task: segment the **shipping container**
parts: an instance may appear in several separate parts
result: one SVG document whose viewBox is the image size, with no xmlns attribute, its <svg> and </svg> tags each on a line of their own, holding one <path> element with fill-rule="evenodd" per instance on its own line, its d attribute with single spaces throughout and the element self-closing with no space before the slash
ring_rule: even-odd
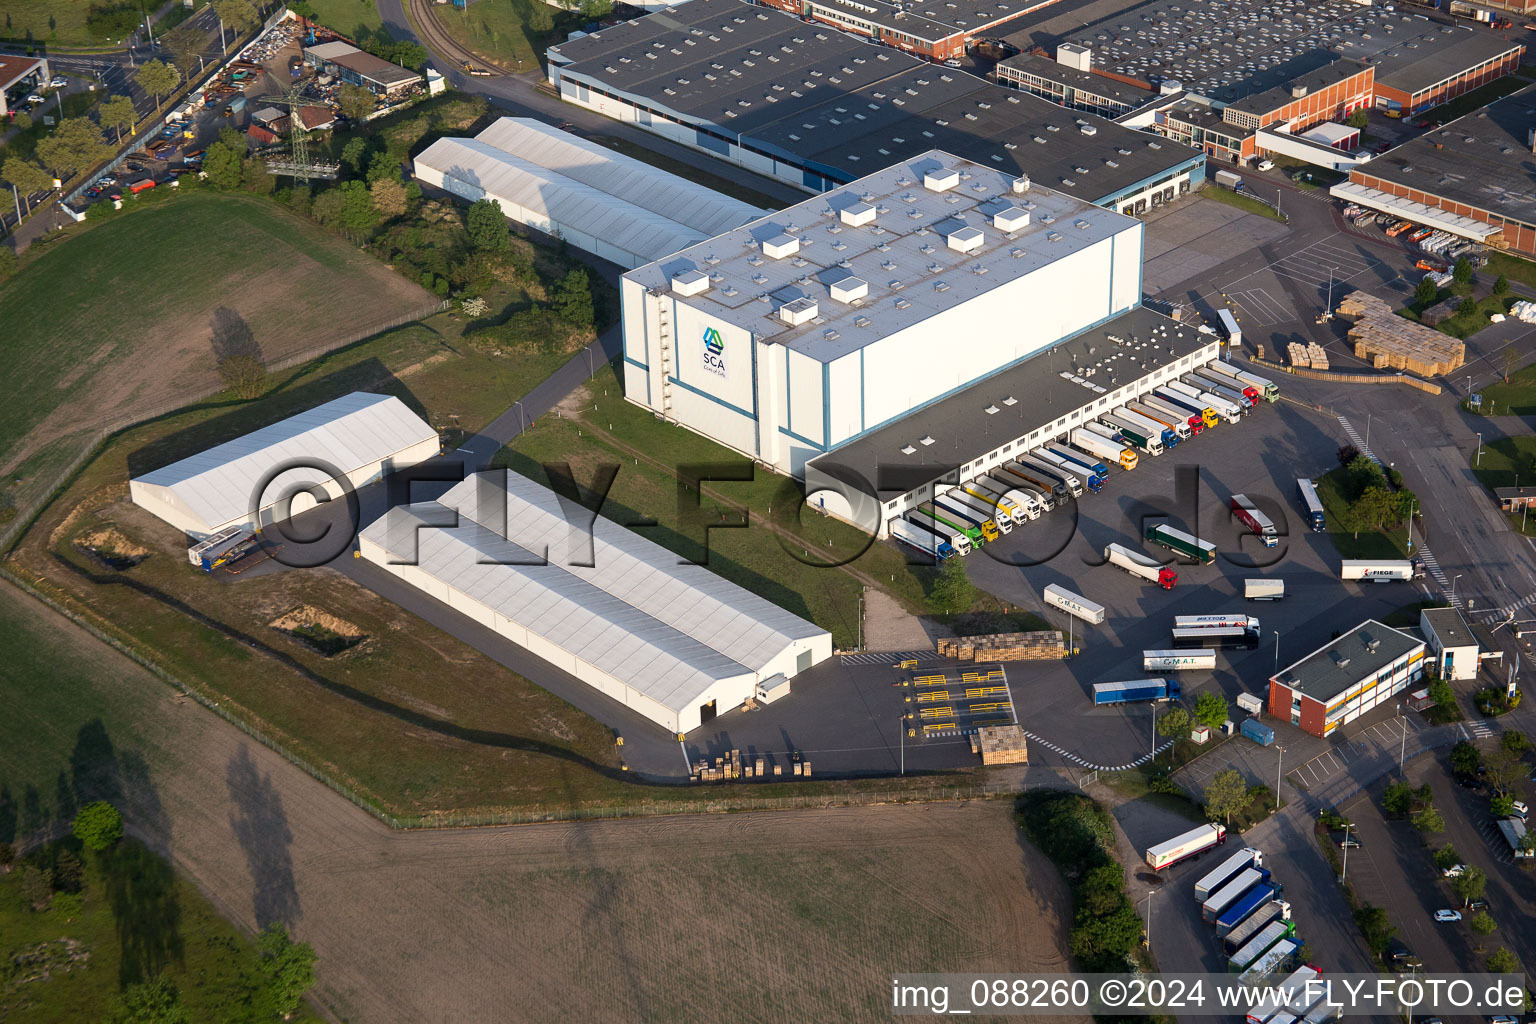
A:
<svg viewBox="0 0 1536 1024">
<path fill-rule="evenodd" d="M 1273 744 L 1275 737 L 1274 730 L 1268 726 L 1254 718 L 1245 719 L 1240 728 L 1241 734 L 1261 746 L 1269 746 Z"/>
</svg>

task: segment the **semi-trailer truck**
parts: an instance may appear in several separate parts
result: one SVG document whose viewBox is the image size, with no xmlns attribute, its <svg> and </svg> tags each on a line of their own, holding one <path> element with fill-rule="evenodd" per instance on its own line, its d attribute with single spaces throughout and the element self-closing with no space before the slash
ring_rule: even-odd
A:
<svg viewBox="0 0 1536 1024">
<path fill-rule="evenodd" d="M 1213 650 L 1145 650 L 1143 654 L 1143 671 L 1163 672 L 1191 670 L 1215 670 L 1216 652 Z"/>
<path fill-rule="evenodd" d="M 1186 394 L 1170 385 L 1164 385 L 1154 390 L 1155 394 L 1178 408 L 1183 408 L 1192 415 L 1199 417 L 1207 428 L 1216 426 L 1221 420 L 1213 409 L 1202 400 Z"/>
<path fill-rule="evenodd" d="M 1323 506 L 1312 481 L 1305 478 L 1298 478 L 1297 483 L 1299 498 L 1310 526 L 1313 532 L 1323 532 L 1326 528 Z"/>
<path fill-rule="evenodd" d="M 1125 447 L 1131 444 L 1126 435 L 1116 426 L 1105 420 L 1091 420 L 1083 423 L 1081 428 L 1090 432 L 1099 438 L 1121 447 Z"/>
<path fill-rule="evenodd" d="M 1108 562 L 1135 576 L 1156 584 L 1166 590 L 1170 590 L 1177 584 L 1177 575 L 1176 571 L 1117 543 L 1111 543 L 1103 551 L 1104 556 Z"/>
<path fill-rule="evenodd" d="M 1115 430 L 1137 449 L 1154 456 L 1160 456 L 1167 446 L 1162 434 L 1172 432 L 1144 420 L 1138 423 L 1130 420 L 1128 413 L 1118 410 L 1105 416 L 1105 421 L 1109 428 Z M 1176 444 L 1177 436 L 1173 435 Z"/>
<path fill-rule="evenodd" d="M 1181 684 L 1176 679 L 1148 678 L 1136 680 L 1097 683 L 1092 687 L 1095 706 L 1148 701 L 1179 700 L 1182 694 Z"/>
<path fill-rule="evenodd" d="M 1167 549 L 1194 559 L 1202 564 L 1210 564 L 1215 560 L 1216 546 L 1161 522 L 1148 527 L 1143 538 Z"/>
<path fill-rule="evenodd" d="M 1262 399 L 1262 392 L 1255 386 L 1245 381 L 1234 373 L 1221 368 L 1221 364 L 1213 363 L 1199 368 L 1195 371 L 1197 375 L 1221 385 L 1241 392 L 1251 406 Z"/>
<path fill-rule="evenodd" d="M 1176 424 L 1183 423 L 1190 434 L 1197 435 L 1205 429 L 1206 425 L 1203 416 L 1154 393 L 1145 396 L 1140 400 L 1142 404 L 1170 419 Z"/>
<path fill-rule="evenodd" d="M 1191 375 L 1186 378 L 1191 384 L 1202 388 L 1211 395 L 1230 404 L 1241 413 L 1245 412 L 1255 403 L 1240 388 L 1221 382 L 1215 382 L 1196 375 Z"/>
<path fill-rule="evenodd" d="M 1112 461 L 1127 471 L 1135 469 L 1138 463 L 1138 458 L 1135 452 L 1128 449 L 1108 438 L 1103 437 L 1090 430 L 1081 427 L 1073 430 L 1070 436 L 1074 445 L 1100 458 Z"/>
<path fill-rule="evenodd" d="M 1280 941 L 1240 975 L 1239 981 L 1245 984 L 1257 984 L 1276 972 L 1293 956 L 1300 946 L 1300 942 L 1294 938 L 1288 938 Z M 1265 1003 L 1250 1010 L 1246 1019 L 1246 1024 L 1263 1024 L 1275 1013 L 1279 1005 L 1279 1000 L 1266 1000 Z"/>
<path fill-rule="evenodd" d="M 1208 923 L 1214 923 L 1220 914 L 1236 902 L 1255 885 L 1268 881 L 1271 873 L 1264 867 L 1251 867 L 1245 869 L 1205 900 L 1201 907 L 1202 919 Z"/>
<path fill-rule="evenodd" d="M 996 504 L 975 496 L 961 487 L 947 489 L 939 499 L 955 507 L 964 509 L 983 517 L 983 523 L 991 523 L 996 531 L 1002 536 L 1012 532 L 1013 524 L 1011 517 L 1005 512 L 999 509 Z M 986 537 L 990 541 L 997 537 Z M 984 536 L 986 531 L 983 525 Z"/>
<path fill-rule="evenodd" d="M 1268 902 L 1226 935 L 1223 940 L 1223 948 L 1228 956 L 1234 955 L 1251 939 L 1263 931 L 1272 923 L 1280 922 L 1289 926 L 1284 935 L 1293 934 L 1295 924 L 1291 920 L 1291 908 L 1289 903 L 1278 899 Z"/>
<path fill-rule="evenodd" d="M 952 523 L 958 526 L 968 524 L 980 532 L 981 536 L 980 541 L 973 535 L 973 543 L 985 543 L 997 540 L 1000 535 L 996 525 L 989 516 L 954 499 L 947 493 L 935 496 L 933 502 L 936 510 Z"/>
<path fill-rule="evenodd" d="M 1226 827 L 1218 823 L 1207 823 L 1147 849 L 1144 856 L 1149 867 L 1157 871 L 1186 859 L 1197 856 L 1224 843 L 1226 836 Z"/>
<path fill-rule="evenodd" d="M 1241 344 L 1241 331 L 1234 316 L 1228 308 L 1222 308 L 1216 311 L 1223 331 L 1226 335 L 1229 346 L 1237 347 Z M 1237 190 L 1242 183 L 1239 177 L 1237 184 L 1230 186 Z M 1218 181 L 1220 176 L 1222 172 L 1218 172 Z"/>
<path fill-rule="evenodd" d="M 1261 623 L 1258 617 L 1241 614 L 1199 614 L 1195 615 L 1175 615 L 1173 625 L 1177 628 L 1202 628 L 1237 627 L 1260 631 Z"/>
<path fill-rule="evenodd" d="M 1341 560 L 1341 580 L 1361 580 L 1377 582 L 1407 581 L 1423 577 L 1424 573 L 1422 562 L 1417 559 L 1411 560 Z"/>
<path fill-rule="evenodd" d="M 1205 388 L 1200 391 L 1196 401 L 1205 401 L 1208 406 L 1213 409 L 1223 418 L 1234 423 L 1240 421 L 1243 413 L 1247 407 L 1240 394 L 1233 392 L 1231 397 L 1218 394 L 1214 388 Z"/>
<path fill-rule="evenodd" d="M 963 545 L 950 540 L 959 555 L 969 554 L 974 546 L 978 546 L 985 541 L 980 529 L 959 516 L 937 507 L 930 501 L 914 509 L 911 517 L 921 525 L 931 526 L 939 532 L 949 532 L 965 541 Z"/>
<path fill-rule="evenodd" d="M 1108 467 L 1104 462 L 1092 455 L 1064 442 L 1056 441 L 1045 445 L 1045 450 L 1082 467 L 1102 478 L 1107 477 Z"/>
<path fill-rule="evenodd" d="M 1268 924 L 1252 935 L 1240 946 L 1229 954 L 1229 972 L 1239 975 L 1280 940 L 1290 938 L 1294 933 L 1294 923 L 1286 920 L 1269 920 Z"/>
<path fill-rule="evenodd" d="M 1235 901 L 1216 918 L 1216 933 L 1218 937 L 1223 937 L 1240 924 L 1251 914 L 1278 894 L 1280 888 L 1275 883 L 1267 882 L 1254 886 Z"/>
<path fill-rule="evenodd" d="M 1212 412 L 1218 421 L 1238 422 L 1244 407 L 1214 394 L 1209 389 L 1196 387 L 1185 381 L 1170 381 L 1165 386 L 1202 411 L 1202 415 L 1207 411 Z"/>
<path fill-rule="evenodd" d="M 1262 866 L 1262 852 L 1252 847 L 1235 853 L 1195 883 L 1194 891 L 1196 902 L 1202 902 L 1243 870 L 1253 866 Z"/>
<path fill-rule="evenodd" d="M 1073 497 L 1081 496 L 1085 490 L 1083 477 L 1068 471 L 1057 462 L 1046 458 L 1037 452 L 1032 452 L 1019 457 L 1018 461 L 1028 467 L 1032 467 L 1062 484 Z"/>
<path fill-rule="evenodd" d="M 1246 1024 L 1262 1024 L 1271 1019 L 1277 1010 L 1283 1010 L 1288 1000 L 1308 990 L 1318 988 L 1307 984 L 1319 976 L 1320 972 L 1309 966 L 1302 966 L 1279 984 L 1266 987 L 1265 996 L 1247 1013 Z M 1291 953 L 1297 946 L 1294 940 L 1284 940 L 1273 949 L 1277 950 L 1288 943 L 1292 943 Z M 1249 981 L 1246 972 L 1240 980 Z M 1278 961 L 1269 971 L 1275 970 L 1279 965 Z"/>
<path fill-rule="evenodd" d="M 1053 511 L 1056 500 L 1054 493 L 1044 482 L 1034 483 L 1012 469 L 1011 464 L 997 467 L 992 472 L 992 478 L 1004 485 L 1019 490 L 1031 498 L 1043 513 Z"/>
<path fill-rule="evenodd" d="M 1281 600 L 1285 595 L 1285 584 L 1283 579 L 1253 578 L 1245 578 L 1244 583 L 1244 597 L 1248 600 Z"/>
<path fill-rule="evenodd" d="M 955 551 L 951 544 L 941 536 L 925 527 L 904 519 L 896 519 L 891 522 L 889 529 L 892 537 L 938 561 L 942 561 L 954 555 Z"/>
<path fill-rule="evenodd" d="M 968 556 L 974 549 L 970 534 L 941 519 L 937 518 L 930 505 L 924 505 L 909 511 L 905 518 L 914 525 L 936 534 L 948 541 L 957 556 Z"/>
<path fill-rule="evenodd" d="M 1230 507 L 1234 516 L 1260 538 L 1265 548 L 1275 548 L 1278 544 L 1278 533 L 1272 521 L 1244 494 L 1235 494 L 1231 497 Z"/>
<path fill-rule="evenodd" d="M 1278 386 L 1268 379 L 1230 363 L 1218 360 L 1209 365 L 1231 375 L 1239 380 L 1256 388 L 1265 400 L 1272 403 L 1278 400 L 1279 394 Z"/>
<path fill-rule="evenodd" d="M 1066 485 L 1053 474 L 1047 473 L 1035 465 L 1019 460 L 1014 460 L 1007 463 L 1001 468 L 1019 479 L 1022 483 L 1036 488 L 1050 496 L 1054 505 L 1068 499 L 1073 493 Z"/>
<path fill-rule="evenodd" d="M 1173 647 L 1181 649 L 1242 649 L 1249 650 L 1256 649 L 1261 635 L 1257 630 L 1234 626 L 1230 627 L 1176 627 L 1171 632 Z"/>
<path fill-rule="evenodd" d="M 1149 438 L 1155 437 L 1161 440 L 1165 448 L 1175 447 L 1184 437 L 1173 426 L 1150 414 L 1136 409 L 1133 402 L 1115 409 L 1107 418 L 1118 424 L 1130 426 Z"/>
<path fill-rule="evenodd" d="M 243 527 L 235 526 L 220 531 L 189 548 L 188 555 L 190 564 L 210 573 L 215 569 L 239 560 L 256 546 L 257 540 L 255 535 Z"/>
<path fill-rule="evenodd" d="M 1094 624 L 1102 624 L 1106 618 L 1106 608 L 1078 594 L 1072 592 L 1056 584 L 1048 584 L 1042 589 L 1043 600 L 1047 604 L 1065 611 L 1074 616 Z"/>
<path fill-rule="evenodd" d="M 1172 430 L 1180 441 L 1189 438 L 1194 432 L 1186 416 L 1176 416 L 1159 409 L 1144 401 L 1127 402 L 1125 409 L 1156 423 L 1166 430 Z"/>
<path fill-rule="evenodd" d="M 1007 518 L 1011 525 L 1021 525 L 1030 519 L 1027 509 L 1018 505 L 976 480 L 962 484 L 960 490 L 982 501 L 995 510 L 999 516 Z"/>
<path fill-rule="evenodd" d="M 1070 478 L 1075 478 L 1091 492 L 1098 493 L 1103 487 L 1103 477 L 1094 471 L 1047 448 L 1042 448 L 1030 453 L 1030 457 L 1035 458 L 1045 465 L 1053 467 Z"/>
<path fill-rule="evenodd" d="M 987 475 L 974 479 L 969 486 L 982 490 L 988 494 L 997 496 L 1000 508 L 1005 504 L 1011 506 L 1018 521 L 1038 519 L 1043 510 L 1040 503 L 1032 492 L 1020 486 L 1017 482 L 1011 483 L 992 475 Z M 1017 516 L 1022 516 L 1023 520 L 1018 519 Z"/>
</svg>

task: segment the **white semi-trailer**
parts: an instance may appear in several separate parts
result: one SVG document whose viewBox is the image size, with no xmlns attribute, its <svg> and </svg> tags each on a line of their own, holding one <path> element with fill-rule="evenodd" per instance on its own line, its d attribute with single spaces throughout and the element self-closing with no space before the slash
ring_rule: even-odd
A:
<svg viewBox="0 0 1536 1024">
<path fill-rule="evenodd" d="M 1159 672 L 1193 670 L 1214 670 L 1216 666 L 1216 652 L 1212 650 L 1147 650 L 1143 652 L 1144 671 Z"/>
<path fill-rule="evenodd" d="M 1135 452 L 1090 430 L 1080 427 L 1071 432 L 1070 439 L 1075 446 L 1095 456 L 1118 465 L 1124 470 L 1133 470 L 1138 465 L 1138 457 Z"/>
<path fill-rule="evenodd" d="M 1046 604 L 1066 611 L 1076 617 L 1094 624 L 1102 624 L 1106 617 L 1106 609 L 1102 606 L 1055 584 L 1049 584 L 1043 590 L 1043 599 Z"/>
<path fill-rule="evenodd" d="M 1170 567 L 1163 565 L 1129 548 L 1117 543 L 1110 543 L 1103 551 L 1104 556 L 1108 562 L 1135 576 L 1157 584 L 1165 590 L 1171 590 L 1177 582 L 1177 572 Z"/>
<path fill-rule="evenodd" d="M 999 506 L 1002 507 L 1005 503 L 1011 505 L 1016 513 L 1029 520 L 1037 519 L 1042 511 L 1040 503 L 1032 493 L 1023 488 L 1016 482 L 1011 483 L 991 475 L 975 478 L 969 485 L 999 497 Z M 1017 522 L 1023 521 L 1016 517 Z"/>
<path fill-rule="evenodd" d="M 937 532 L 919 524 L 903 519 L 895 519 L 889 525 L 889 531 L 892 537 L 932 557 L 937 561 L 942 561 L 956 554 L 955 550 L 945 537 Z"/>
<path fill-rule="evenodd" d="M 1341 560 L 1341 579 L 1346 580 L 1366 580 L 1375 582 L 1407 581 L 1424 576 L 1422 564 L 1416 560 Z"/>
<path fill-rule="evenodd" d="M 999 516 L 1006 517 L 1015 525 L 1020 525 L 1028 521 L 1030 517 L 1025 510 L 1021 509 L 1002 495 L 994 493 L 977 481 L 973 480 L 961 485 L 960 490 L 995 509 Z"/>
<path fill-rule="evenodd" d="M 942 499 L 954 506 L 972 511 L 993 524 L 998 531 L 1004 534 L 1010 533 L 1013 527 L 1013 521 L 1007 513 L 1003 512 L 994 504 L 977 497 L 960 488 L 951 488 L 944 492 Z"/>
</svg>

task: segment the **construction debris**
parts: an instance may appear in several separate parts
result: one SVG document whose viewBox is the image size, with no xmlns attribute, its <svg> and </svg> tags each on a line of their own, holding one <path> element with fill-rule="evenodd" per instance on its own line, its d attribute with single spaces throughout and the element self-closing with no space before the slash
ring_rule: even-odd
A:
<svg viewBox="0 0 1536 1024">
<path fill-rule="evenodd" d="M 1362 291 L 1356 291 L 1344 297 L 1336 310 L 1340 315 L 1355 321 L 1349 330 L 1349 338 L 1354 344 L 1356 357 L 1370 360 L 1377 369 L 1391 368 L 1404 369 L 1422 376 L 1431 377 L 1453 372 L 1464 364 L 1465 348 L 1462 342 L 1434 329 L 1398 316 L 1386 302 Z"/>
<path fill-rule="evenodd" d="M 1008 764 L 1027 764 L 1027 741 L 1024 731 L 1019 725 L 984 726 L 978 729 L 976 737 L 983 765 Z"/>
<path fill-rule="evenodd" d="M 965 661 L 979 660 L 997 662 L 1036 660 L 1055 660 L 1065 658 L 1067 653 L 1063 634 L 1059 631 L 1049 630 L 939 639 L 935 642 L 938 655 Z"/>
</svg>

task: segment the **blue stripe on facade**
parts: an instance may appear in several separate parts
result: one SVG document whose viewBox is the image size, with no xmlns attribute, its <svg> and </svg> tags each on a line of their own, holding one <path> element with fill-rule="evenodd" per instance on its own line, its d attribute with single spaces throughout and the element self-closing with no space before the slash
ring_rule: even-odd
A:
<svg viewBox="0 0 1536 1024">
<path fill-rule="evenodd" d="M 690 384 L 674 376 L 672 379 L 674 383 L 679 385 L 691 392 L 745 417 L 754 418 L 752 413 Z"/>
<path fill-rule="evenodd" d="M 780 427 L 780 433 L 819 451 L 824 452 L 828 451 L 828 448 L 812 440 L 794 432 L 785 427 Z"/>
</svg>

